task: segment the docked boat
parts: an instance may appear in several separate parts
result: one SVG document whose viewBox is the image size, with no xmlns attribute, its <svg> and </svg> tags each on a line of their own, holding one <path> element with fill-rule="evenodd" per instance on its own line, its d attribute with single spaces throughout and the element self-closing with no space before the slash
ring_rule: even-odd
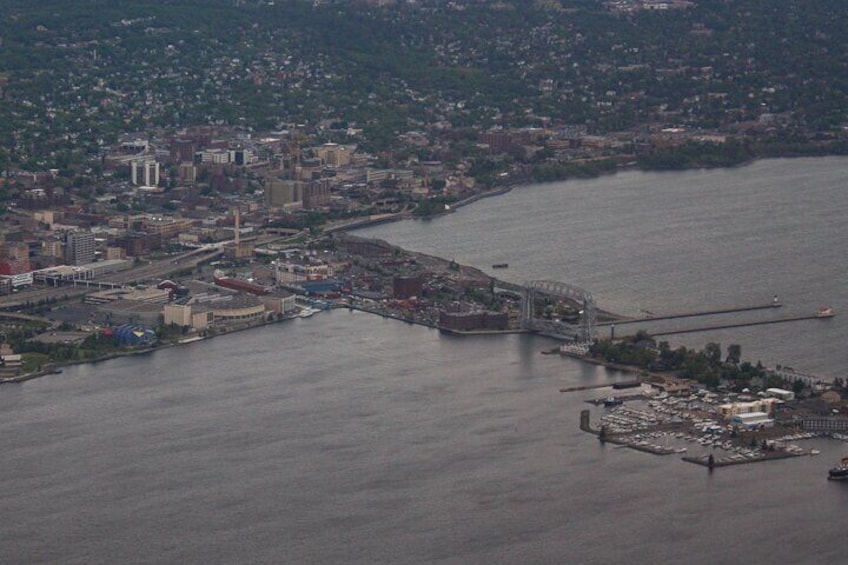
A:
<svg viewBox="0 0 848 565">
<path fill-rule="evenodd" d="M 303 306 L 297 316 L 304 318 L 308 318 L 321 311 L 318 309 L 307 306 Z"/>
<path fill-rule="evenodd" d="M 816 316 L 820 318 L 827 318 L 832 317 L 835 315 L 832 307 L 826 306 L 822 306 L 817 312 Z"/>
<path fill-rule="evenodd" d="M 848 457 L 843 457 L 839 465 L 829 470 L 828 479 L 831 480 L 835 480 L 844 481 L 848 480 Z"/>
</svg>

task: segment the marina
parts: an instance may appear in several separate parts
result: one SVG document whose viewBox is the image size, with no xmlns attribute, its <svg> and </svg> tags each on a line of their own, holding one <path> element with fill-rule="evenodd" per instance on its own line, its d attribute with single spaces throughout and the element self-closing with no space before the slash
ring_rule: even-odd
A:
<svg viewBox="0 0 848 565">
<path fill-rule="evenodd" d="M 586 400 L 591 404 L 603 408 L 599 415 L 587 410 L 581 411 L 581 430 L 598 435 L 599 441 L 656 455 L 681 455 L 683 461 L 715 468 L 746 463 L 761 462 L 820 453 L 819 449 L 807 449 L 798 444 L 803 441 L 818 438 L 830 438 L 842 441 L 848 440 L 848 436 L 800 431 L 785 433 L 782 428 L 774 427 L 745 430 L 730 422 L 719 417 L 719 404 L 729 399 L 703 390 L 683 397 L 659 393 L 644 384 L 640 391 L 635 394 Z"/>
</svg>

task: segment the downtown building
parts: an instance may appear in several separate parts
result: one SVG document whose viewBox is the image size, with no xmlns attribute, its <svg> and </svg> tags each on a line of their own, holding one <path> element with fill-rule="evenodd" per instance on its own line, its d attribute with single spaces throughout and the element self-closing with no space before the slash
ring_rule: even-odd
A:
<svg viewBox="0 0 848 565">
<path fill-rule="evenodd" d="M 133 185 L 137 186 L 152 187 L 158 186 L 160 181 L 160 167 L 159 163 L 151 159 L 139 159 L 133 160 L 130 164 L 131 180 Z"/>
<path fill-rule="evenodd" d="M 95 238 L 93 233 L 89 232 L 72 231 L 67 233 L 65 243 L 65 260 L 67 264 L 74 265 L 82 265 L 95 262 Z"/>
</svg>

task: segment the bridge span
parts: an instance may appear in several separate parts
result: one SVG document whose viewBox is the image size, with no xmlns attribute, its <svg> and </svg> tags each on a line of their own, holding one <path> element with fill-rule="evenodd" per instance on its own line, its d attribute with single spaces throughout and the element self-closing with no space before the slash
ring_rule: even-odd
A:
<svg viewBox="0 0 848 565">
<path fill-rule="evenodd" d="M 521 329 L 579 341 L 591 341 L 597 336 L 597 305 L 591 293 L 576 286 L 561 282 L 546 280 L 535 280 L 519 284 L 493 279 L 493 290 L 510 293 L 521 297 Z M 552 303 L 566 302 L 576 313 L 576 322 L 566 321 L 552 315 L 548 317 L 538 315 L 538 307 L 540 303 Z"/>
</svg>

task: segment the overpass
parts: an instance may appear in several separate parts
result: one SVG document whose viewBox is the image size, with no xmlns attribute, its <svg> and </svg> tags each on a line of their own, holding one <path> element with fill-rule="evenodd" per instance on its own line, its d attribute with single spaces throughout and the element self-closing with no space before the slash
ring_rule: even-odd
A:
<svg viewBox="0 0 848 565">
<path fill-rule="evenodd" d="M 543 280 L 529 281 L 523 284 L 519 284 L 493 279 L 493 291 L 513 294 L 521 297 L 521 328 L 525 330 L 583 342 L 591 341 L 597 336 L 597 305 L 591 293 L 573 285 L 557 281 Z M 554 318 L 541 317 L 537 313 L 539 302 L 565 303 L 578 311 L 577 323 Z"/>
</svg>

